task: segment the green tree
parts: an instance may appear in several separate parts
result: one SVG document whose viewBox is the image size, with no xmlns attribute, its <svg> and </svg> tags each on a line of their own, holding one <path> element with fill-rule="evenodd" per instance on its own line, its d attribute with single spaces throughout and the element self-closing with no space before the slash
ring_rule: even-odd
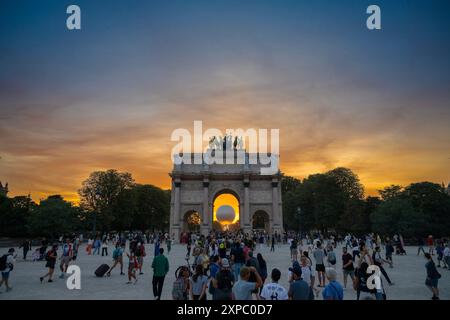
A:
<svg viewBox="0 0 450 320">
<path fill-rule="evenodd" d="M 90 174 L 89 178 L 83 181 L 81 189 L 79 190 L 80 200 L 80 204 L 82 208 L 94 214 L 93 228 L 95 233 L 97 221 L 97 213 L 98 215 L 99 221 L 103 229 L 109 229 L 113 219 L 112 212 L 114 206 L 119 196 L 122 191 L 131 188 L 134 184 L 131 174 L 126 172 L 122 173 L 115 170 L 111 169 L 106 171 L 97 171 Z"/>
<path fill-rule="evenodd" d="M 409 199 L 401 198 L 392 198 L 380 204 L 380 205 L 371 215 L 371 219 L 373 231 L 383 235 L 391 235 L 397 233 L 399 233 L 406 237 L 413 237 L 423 233 L 426 229 L 425 223 L 426 221 L 423 215 L 415 209 L 412 203 Z"/>
<path fill-rule="evenodd" d="M 17 196 L 13 198 L 9 198 L 0 194 L 0 228 L 2 235 L 6 236 L 15 237 L 25 236 L 29 233 L 26 226 L 27 220 L 30 214 L 30 211 L 35 204 L 31 199 L 30 196 Z"/>
<path fill-rule="evenodd" d="M 52 238 L 54 238 L 62 234 L 68 234 L 78 230 L 80 226 L 80 213 L 79 208 L 75 207 L 69 202 L 65 201 L 60 195 L 53 195 L 41 201 L 39 205 L 34 207 L 28 219 L 28 227 L 31 234 L 35 236 L 46 236 Z"/>
<path fill-rule="evenodd" d="M 383 189 L 378 191 L 381 197 L 384 201 L 397 197 L 399 197 L 402 193 L 403 189 L 401 186 L 397 185 L 391 185 L 387 187 L 386 187 Z"/>
</svg>

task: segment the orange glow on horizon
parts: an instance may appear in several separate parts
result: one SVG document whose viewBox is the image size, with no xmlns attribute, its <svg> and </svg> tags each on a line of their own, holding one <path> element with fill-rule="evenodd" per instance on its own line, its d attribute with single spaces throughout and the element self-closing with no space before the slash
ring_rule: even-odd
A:
<svg viewBox="0 0 450 320">
<path fill-rule="evenodd" d="M 215 200 L 213 204 L 214 209 L 213 216 L 213 221 L 217 221 L 223 225 L 233 224 L 239 221 L 239 204 L 238 200 L 234 195 L 227 193 L 218 196 Z M 234 210 L 236 215 L 235 216 L 234 220 L 231 222 L 219 222 L 216 217 L 216 212 L 218 208 L 223 205 L 227 205 L 231 206 Z"/>
</svg>

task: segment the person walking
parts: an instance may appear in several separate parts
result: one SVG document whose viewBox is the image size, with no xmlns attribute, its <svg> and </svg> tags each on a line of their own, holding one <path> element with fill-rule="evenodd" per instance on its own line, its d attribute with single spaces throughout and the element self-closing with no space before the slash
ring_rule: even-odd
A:
<svg viewBox="0 0 450 320">
<path fill-rule="evenodd" d="M 26 260 L 28 251 L 31 251 L 32 247 L 31 241 L 27 239 L 27 240 L 24 241 L 19 248 L 19 249 L 22 248 L 23 250 L 23 260 Z"/>
<path fill-rule="evenodd" d="M 46 263 L 45 267 L 48 268 L 48 271 L 44 276 L 40 277 L 40 282 L 42 283 L 45 278 L 48 277 L 48 282 L 50 283 L 54 281 L 52 279 L 54 272 L 57 259 L 57 253 L 58 245 L 56 244 L 54 245 L 53 245 L 51 249 L 47 252 L 45 257 Z"/>
<path fill-rule="evenodd" d="M 124 250 L 120 242 L 116 242 L 115 248 L 113 252 L 113 264 L 107 273 L 108 278 L 110 275 L 111 277 L 111 272 L 119 263 L 120 267 L 120 275 L 124 275 L 123 270 L 123 254 Z"/>
<path fill-rule="evenodd" d="M 6 288 L 6 292 L 8 292 L 12 290 L 12 288 L 9 284 L 9 282 L 10 272 L 13 270 L 15 261 L 15 250 L 14 248 L 10 248 L 7 254 L 3 255 L 0 259 L 0 270 L 2 278 L 0 282 L 0 288 L 4 283 Z"/>
<path fill-rule="evenodd" d="M 172 239 L 170 237 L 169 235 L 166 240 L 167 251 L 169 255 L 171 250 L 172 244 Z"/>
<path fill-rule="evenodd" d="M 431 235 L 429 235 L 427 239 L 428 252 L 430 255 L 434 255 L 434 243 L 433 236 Z"/>
<path fill-rule="evenodd" d="M 267 268 L 267 264 L 261 253 L 258 253 L 257 255 L 257 259 L 259 267 L 259 271 L 262 281 L 262 285 L 260 288 L 260 293 L 262 292 L 263 286 L 268 275 Z"/>
<path fill-rule="evenodd" d="M 424 240 L 420 235 L 417 239 L 417 243 L 418 247 L 417 255 L 419 255 L 421 251 L 424 255 L 425 253 L 425 252 L 424 248 L 423 248 L 425 244 Z"/>
<path fill-rule="evenodd" d="M 390 286 L 394 285 L 394 284 L 390 279 L 388 275 L 383 266 L 383 263 L 387 262 L 388 264 L 389 262 L 389 261 L 382 259 L 380 247 L 375 247 L 375 249 L 372 255 L 372 260 L 375 265 L 378 266 L 381 272 L 387 281 Z"/>
<path fill-rule="evenodd" d="M 145 244 L 143 242 L 139 242 L 137 245 L 135 252 L 137 259 L 139 267 L 139 275 L 143 275 L 142 269 L 144 261 L 144 257 L 146 256 L 145 248 Z"/>
<path fill-rule="evenodd" d="M 434 300 L 439 300 L 439 296 L 438 281 L 441 277 L 440 273 L 438 272 L 430 253 L 425 253 L 424 255 L 427 261 L 425 265 L 427 276 L 425 283 L 428 288 L 429 288 L 433 295 L 431 299 Z"/>
<path fill-rule="evenodd" d="M 271 246 L 270 251 L 273 252 L 275 251 L 275 241 L 276 243 L 275 237 L 276 236 L 272 235 L 271 240 Z"/>
<path fill-rule="evenodd" d="M 87 244 L 86 249 L 87 254 L 90 255 L 92 254 L 92 251 L 94 240 L 90 237 L 88 240 Z"/>
<path fill-rule="evenodd" d="M 159 255 L 155 256 L 152 263 L 153 275 L 152 283 L 153 287 L 153 293 L 156 300 L 160 300 L 161 298 L 162 291 L 165 277 L 169 270 L 169 262 L 166 256 L 164 256 L 164 249 L 160 247 L 159 251 Z"/>
<path fill-rule="evenodd" d="M 446 246 L 443 253 L 444 265 L 443 269 L 444 268 L 447 268 L 450 272 L 450 242 L 448 241 L 447 240 Z"/>
</svg>

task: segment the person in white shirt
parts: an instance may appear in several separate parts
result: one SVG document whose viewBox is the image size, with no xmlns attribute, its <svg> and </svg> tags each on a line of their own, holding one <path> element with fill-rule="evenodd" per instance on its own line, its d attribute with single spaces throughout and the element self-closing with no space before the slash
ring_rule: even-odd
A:
<svg viewBox="0 0 450 320">
<path fill-rule="evenodd" d="M 444 267 L 445 269 L 445 264 L 450 271 L 450 242 L 447 242 L 446 246 L 443 252 L 443 255 Z"/>
<path fill-rule="evenodd" d="M 12 290 L 12 289 L 9 285 L 9 276 L 11 271 L 13 270 L 15 261 L 15 257 L 14 252 L 15 252 L 14 248 L 10 248 L 7 254 L 3 255 L 0 259 L 2 259 L 1 274 L 2 277 L 0 281 L 0 288 L 5 282 L 6 290 L 7 292 Z"/>
<path fill-rule="evenodd" d="M 281 271 L 275 268 L 272 271 L 271 276 L 272 282 L 265 285 L 264 286 L 260 295 L 261 300 L 288 300 L 288 293 L 286 289 L 278 283 L 281 277 Z"/>
</svg>

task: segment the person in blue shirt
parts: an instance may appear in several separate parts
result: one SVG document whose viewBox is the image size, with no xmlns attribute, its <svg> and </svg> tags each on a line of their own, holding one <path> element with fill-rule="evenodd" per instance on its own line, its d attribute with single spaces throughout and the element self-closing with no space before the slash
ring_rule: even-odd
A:
<svg viewBox="0 0 450 320">
<path fill-rule="evenodd" d="M 325 287 L 323 291 L 322 290 L 322 295 L 324 300 L 343 300 L 343 289 L 342 285 L 338 282 L 336 281 L 337 275 L 337 273 L 335 269 L 331 268 L 326 268 L 326 276 L 329 282 Z"/>
</svg>

